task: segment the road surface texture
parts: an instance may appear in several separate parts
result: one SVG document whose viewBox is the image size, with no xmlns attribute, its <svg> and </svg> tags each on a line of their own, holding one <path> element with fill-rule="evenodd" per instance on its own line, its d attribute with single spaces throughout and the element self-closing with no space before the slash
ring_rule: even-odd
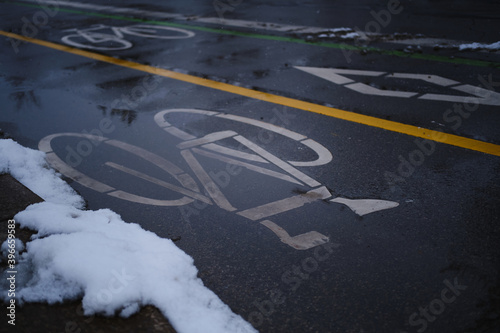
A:
<svg viewBox="0 0 500 333">
<path fill-rule="evenodd" d="M 176 245 L 193 257 L 202 281 L 228 305 L 261 332 L 498 332 L 500 303 L 499 267 L 500 263 L 500 63 L 499 4 L 494 1 L 314 1 L 260 1 L 240 0 L 161 2 L 149 1 L 1 1 L 0 129 L 24 146 L 47 152 L 47 160 L 87 202 L 87 209 L 108 208 L 162 237 L 173 239 Z M 59 332 L 106 330 L 124 319 L 98 317 L 98 324 L 86 325 L 86 317 L 79 315 L 69 329 L 64 321 L 50 324 Z M 33 321 L 28 314 L 18 320 Z"/>
</svg>

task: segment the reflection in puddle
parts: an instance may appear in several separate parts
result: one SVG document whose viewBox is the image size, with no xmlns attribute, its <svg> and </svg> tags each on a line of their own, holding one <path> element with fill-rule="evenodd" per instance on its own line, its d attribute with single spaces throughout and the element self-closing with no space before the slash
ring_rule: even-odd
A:
<svg viewBox="0 0 500 333">
<path fill-rule="evenodd" d="M 137 112 L 132 110 L 122 109 L 112 109 L 111 112 L 111 116 L 118 115 L 120 116 L 121 121 L 127 122 L 130 125 L 137 117 Z"/>
<path fill-rule="evenodd" d="M 34 90 L 31 90 L 27 91 L 21 91 L 15 92 L 10 94 L 9 97 L 17 103 L 15 103 L 16 107 L 16 111 L 21 111 L 21 109 L 26 108 L 31 108 L 35 107 L 39 109 L 41 106 L 40 99 L 39 97 L 35 95 Z"/>
<path fill-rule="evenodd" d="M 109 114 L 113 117 L 114 116 L 119 116 L 121 121 L 125 122 L 129 125 L 134 121 L 136 120 L 137 116 L 137 112 L 132 110 L 126 109 L 124 109 L 112 108 Z M 98 105 L 98 107 L 102 112 L 103 115 L 106 116 L 108 112 L 108 108 L 104 106 L 100 105 Z"/>
</svg>

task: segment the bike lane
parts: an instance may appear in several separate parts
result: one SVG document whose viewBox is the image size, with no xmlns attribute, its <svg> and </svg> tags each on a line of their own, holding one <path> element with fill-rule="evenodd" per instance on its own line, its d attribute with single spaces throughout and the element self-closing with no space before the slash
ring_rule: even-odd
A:
<svg viewBox="0 0 500 333">
<path fill-rule="evenodd" d="M 75 25 L 52 37 L 72 42 L 72 46 L 88 45 L 88 50 L 102 52 L 98 39 L 115 38 L 120 42 L 113 41 L 117 56 L 131 60 L 140 59 L 147 64 L 157 64 L 161 67 L 212 79 L 219 82 L 228 82 L 258 90 L 355 111 L 356 113 L 388 119 L 407 124 L 489 142 L 499 142 L 494 124 L 499 116 L 494 110 L 500 103 L 500 94 L 494 91 L 497 84 L 492 76 L 498 64 L 494 55 L 484 55 L 491 61 L 480 64 L 471 59 L 460 61 L 451 54 L 447 57 L 429 53 L 430 48 L 423 53 L 399 55 L 388 65 L 380 62 L 381 45 L 390 51 L 394 46 L 377 43 L 367 44 L 361 53 L 349 48 L 347 44 L 333 50 L 326 47 L 331 44 L 318 42 L 301 45 L 298 39 L 281 39 L 275 35 L 244 34 L 238 36 L 237 32 L 207 28 L 197 25 L 189 25 L 74 10 L 69 10 L 70 14 L 58 6 L 53 19 L 57 22 L 57 13 L 70 16 L 73 23 L 85 18 L 82 25 Z M 201 34 L 198 38 L 177 46 L 172 50 L 165 41 L 140 37 L 141 28 L 130 28 L 127 22 L 135 24 L 145 22 L 151 27 L 184 31 L 171 33 L 175 39 L 185 34 Z M 482 112 L 475 112 L 471 121 L 463 122 L 452 113 L 458 113 L 461 118 L 468 117 L 475 107 L 471 106 L 464 112 L 449 108 L 449 104 L 433 102 L 437 100 L 469 104 L 479 103 Z M 340 83 L 328 78 L 328 71 L 345 70 L 352 72 Z M 426 71 L 408 71 L 406 56 L 421 59 L 412 62 L 422 64 Z M 39 31 L 26 17 L 22 29 L 28 36 Z M 101 25 L 101 17 L 115 19 L 116 25 L 104 27 L 104 31 L 93 25 Z M 399 105 L 401 97 L 409 98 L 410 106 L 402 109 Z M 252 46 L 253 38 L 269 38 L 260 42 L 261 49 Z M 308 85 L 300 84 L 307 75 L 316 75 L 316 80 L 308 80 Z M 438 77 L 447 83 L 426 81 L 425 77 Z M 477 131 L 470 125 L 481 122 L 481 131 Z M 477 54 L 464 52 L 467 57 L 477 58 Z M 461 63 L 467 70 L 455 71 Z M 397 97 L 382 99 L 376 95 Z M 165 56 L 169 59 L 168 63 L 176 65 L 165 65 Z M 192 55 L 186 58 L 183 52 L 188 52 Z M 36 8 L 41 6 L 23 4 Z M 78 37 L 76 32 L 87 37 Z M 18 42 L 14 42 L 13 47 L 17 48 Z M 247 71 L 246 65 L 253 69 Z"/>
<path fill-rule="evenodd" d="M 235 310 L 262 331 L 347 330 L 411 330 L 427 323 L 435 330 L 452 325 L 462 327 L 471 323 L 472 318 L 462 318 L 487 291 L 476 280 L 479 269 L 492 270 L 491 262 L 471 263 L 470 252 L 480 249 L 485 253 L 494 253 L 489 242 L 481 249 L 481 238 L 494 230 L 495 211 L 494 206 L 498 161 L 496 157 L 279 105 L 122 68 L 27 44 L 19 57 L 3 56 L 6 67 L 2 90 L 10 92 L 1 100 L 6 109 L 1 122 L 18 141 L 33 148 L 47 135 L 66 132 L 98 135 L 142 148 L 169 160 L 200 183 L 192 164 L 182 156 L 179 145 L 195 138 L 181 138 L 164 130 L 170 126 L 159 126 L 154 116 L 160 111 L 189 108 L 239 116 L 276 125 L 323 145 L 334 156 L 330 162 L 313 167 L 295 166 L 298 170 L 327 188 L 333 196 L 351 199 L 377 199 L 398 202 L 398 207 L 360 216 L 342 204 L 321 199 L 271 217 L 292 236 L 315 230 L 328 237 L 328 243 L 300 252 L 284 243 L 266 226 L 212 203 L 194 202 L 185 206 L 165 207 L 127 202 L 95 191 L 75 182 L 71 184 L 88 200 L 90 209 L 108 207 L 162 236 L 177 239 L 177 244 L 194 257 L 204 282 Z M 54 139 L 53 151 L 78 165 L 78 169 L 119 189 L 167 200 L 179 199 L 180 194 L 104 166 L 109 159 L 174 184 L 173 178 L 123 149 L 73 136 Z M 235 169 L 226 162 L 205 155 L 196 158 L 233 206 L 248 208 L 292 197 L 308 198 L 309 184 L 298 184 L 244 168 Z M 225 131 L 234 131 L 234 135 L 218 140 L 224 147 L 238 149 L 237 135 L 247 138 L 282 161 L 313 160 L 317 157 L 308 149 L 280 133 L 222 117 L 185 113 L 166 118 L 172 126 L 198 138 Z M 452 303 L 461 309 L 444 313 L 436 323 L 422 314 L 412 315 L 419 307 L 433 304 L 434 315 Z M 445 289 L 455 293 L 457 302 L 433 301 Z M 279 162 L 266 155 L 271 163 L 259 164 L 277 173 L 284 172 Z M 243 151 L 248 154 L 257 153 L 247 146 Z M 20 60 L 28 67 L 13 66 Z M 480 214 L 475 207 L 478 203 L 483 208 Z"/>
</svg>

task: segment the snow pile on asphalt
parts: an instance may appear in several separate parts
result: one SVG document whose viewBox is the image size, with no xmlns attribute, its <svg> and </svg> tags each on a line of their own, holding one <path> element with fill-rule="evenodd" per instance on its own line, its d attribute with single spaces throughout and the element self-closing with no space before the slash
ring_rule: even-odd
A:
<svg viewBox="0 0 500 333">
<path fill-rule="evenodd" d="M 323 33 L 318 35 L 318 38 L 335 38 L 350 39 L 354 39 L 361 36 L 358 33 L 354 32 L 348 32 L 350 33 L 342 34 L 337 34 L 333 33 L 327 34 Z"/>
<path fill-rule="evenodd" d="M 32 205 L 15 216 L 16 223 L 39 232 L 26 245 L 26 251 L 22 253 L 17 266 L 18 276 L 23 276 L 25 281 L 18 281 L 16 296 L 19 302 L 43 302 L 54 303 L 83 297 L 82 302 L 85 315 L 97 313 L 108 315 L 119 314 L 126 317 L 138 311 L 140 306 L 150 304 L 160 309 L 178 332 L 257 332 L 252 326 L 230 310 L 213 292 L 206 288 L 198 277 L 192 258 L 175 246 L 171 240 L 161 238 L 151 232 L 146 231 L 137 224 L 124 222 L 119 215 L 108 209 L 93 211 L 81 209 L 82 199 L 45 164 L 43 153 L 25 148 L 10 140 L 0 140 L 0 172 L 8 172 L 47 201 Z"/>
<path fill-rule="evenodd" d="M 351 39 L 355 39 L 361 37 L 359 33 L 355 32 L 350 28 L 346 28 L 342 27 L 343 28 L 339 28 L 329 29 L 325 31 L 318 34 L 317 37 L 320 38 L 332 38 Z"/>
<path fill-rule="evenodd" d="M 467 50 L 492 50 L 490 51 L 500 50 L 500 41 L 490 44 L 483 44 L 475 42 L 473 43 L 467 44 L 463 44 L 459 45 L 459 49 L 460 51 Z"/>
<path fill-rule="evenodd" d="M 20 182 L 47 202 L 52 202 L 70 205 L 79 208 L 83 207 L 84 201 L 75 192 L 70 186 L 57 176 L 54 170 L 50 169 L 45 160 L 45 154 L 37 150 L 28 149 L 18 144 L 10 139 L 2 139 L 0 146 L 0 173 L 9 173 Z"/>
</svg>

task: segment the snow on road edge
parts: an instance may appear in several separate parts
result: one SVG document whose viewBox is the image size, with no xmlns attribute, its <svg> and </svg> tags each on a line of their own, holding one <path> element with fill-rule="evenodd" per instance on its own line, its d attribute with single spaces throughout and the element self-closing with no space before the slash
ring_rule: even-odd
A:
<svg viewBox="0 0 500 333">
<path fill-rule="evenodd" d="M 475 42 L 474 43 L 464 44 L 459 45 L 459 49 L 460 51 L 467 50 L 489 50 L 491 51 L 500 50 L 500 41 L 497 42 L 489 44 L 483 44 Z"/>
<path fill-rule="evenodd" d="M 82 305 L 86 315 L 97 313 L 112 315 L 118 312 L 122 316 L 126 317 L 138 311 L 141 306 L 151 304 L 160 309 L 178 332 L 215 332 L 220 333 L 257 332 L 250 324 L 234 313 L 213 292 L 206 288 L 198 277 L 192 258 L 177 247 L 171 240 L 161 238 L 152 232 L 146 231 L 137 224 L 124 222 L 119 215 L 108 209 L 94 211 L 82 210 L 83 200 L 47 166 L 42 152 L 23 147 L 9 139 L 0 141 L 0 173 L 8 173 L 43 198 L 45 202 L 34 204 L 15 216 L 17 224 L 38 231 L 33 240 L 26 244 L 26 252 L 22 253 L 17 268 L 24 281 L 16 293 L 17 301 L 55 303 L 82 297 Z"/>
<path fill-rule="evenodd" d="M 49 167 L 45 160 L 45 153 L 40 151 L 26 148 L 22 146 L 10 139 L 2 139 L 0 142 L 0 173 L 10 173 L 13 177 L 47 202 L 51 202 L 68 205 L 78 208 L 83 208 L 84 202 L 69 185 L 57 176 L 56 172 Z"/>
</svg>

